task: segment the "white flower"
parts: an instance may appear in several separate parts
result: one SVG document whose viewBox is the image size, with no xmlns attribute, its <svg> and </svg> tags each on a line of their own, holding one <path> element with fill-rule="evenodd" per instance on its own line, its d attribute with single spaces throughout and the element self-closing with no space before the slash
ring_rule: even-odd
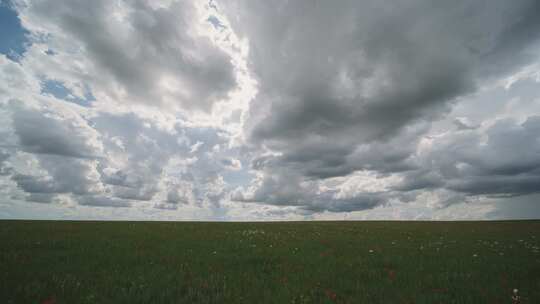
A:
<svg viewBox="0 0 540 304">
<path fill-rule="evenodd" d="M 518 289 L 513 289 L 513 293 L 516 294 L 518 293 Z"/>
<path fill-rule="evenodd" d="M 368 251 L 371 253 L 375 252 L 371 249 Z"/>
</svg>

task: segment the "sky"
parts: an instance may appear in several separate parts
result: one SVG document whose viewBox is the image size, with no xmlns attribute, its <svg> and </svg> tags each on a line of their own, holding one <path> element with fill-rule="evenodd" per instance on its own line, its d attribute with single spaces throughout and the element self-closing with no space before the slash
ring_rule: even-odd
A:
<svg viewBox="0 0 540 304">
<path fill-rule="evenodd" d="M 0 0 L 0 219 L 265 221 L 288 220 L 453 220 L 540 219 L 540 3 L 536 0 L 463 0 L 436 2 L 425 0 L 384 1 L 372 0 L 274 0 L 162 0 Z"/>
</svg>

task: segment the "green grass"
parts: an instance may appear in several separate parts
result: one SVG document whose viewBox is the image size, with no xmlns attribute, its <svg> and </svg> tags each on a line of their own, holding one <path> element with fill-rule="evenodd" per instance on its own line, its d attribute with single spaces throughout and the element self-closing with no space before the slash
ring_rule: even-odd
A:
<svg viewBox="0 0 540 304">
<path fill-rule="evenodd" d="M 0 303 L 392 303 L 511 303 L 512 289 L 518 288 L 522 303 L 540 303 L 540 221 L 502 222 L 320 222 L 248 223 L 121 222 L 0 221 Z"/>
</svg>

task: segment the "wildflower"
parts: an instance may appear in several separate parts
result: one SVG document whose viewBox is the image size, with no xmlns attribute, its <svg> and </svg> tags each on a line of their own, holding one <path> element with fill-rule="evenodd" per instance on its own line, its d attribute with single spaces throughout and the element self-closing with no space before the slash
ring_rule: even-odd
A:
<svg viewBox="0 0 540 304">
<path fill-rule="evenodd" d="M 477 254 L 473 254 L 474 259 L 475 258 L 479 256 Z"/>
<path fill-rule="evenodd" d="M 518 294 L 518 289 L 513 289 L 512 301 L 513 304 L 516 304 L 520 303 L 520 298 Z"/>
<path fill-rule="evenodd" d="M 374 252 L 371 248 L 369 251 L 369 253 L 373 253 Z"/>
</svg>

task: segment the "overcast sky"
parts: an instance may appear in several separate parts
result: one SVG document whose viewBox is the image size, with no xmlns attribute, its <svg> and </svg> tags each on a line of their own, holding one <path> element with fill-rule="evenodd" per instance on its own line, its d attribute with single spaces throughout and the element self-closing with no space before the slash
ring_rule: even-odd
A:
<svg viewBox="0 0 540 304">
<path fill-rule="evenodd" d="M 536 0 L 457 0 L 453 1 L 305 0 L 165 0 L 0 0 L 0 218 L 75 219 L 240 220 L 366 219 L 509 219 L 540 218 L 540 2 Z"/>
</svg>

